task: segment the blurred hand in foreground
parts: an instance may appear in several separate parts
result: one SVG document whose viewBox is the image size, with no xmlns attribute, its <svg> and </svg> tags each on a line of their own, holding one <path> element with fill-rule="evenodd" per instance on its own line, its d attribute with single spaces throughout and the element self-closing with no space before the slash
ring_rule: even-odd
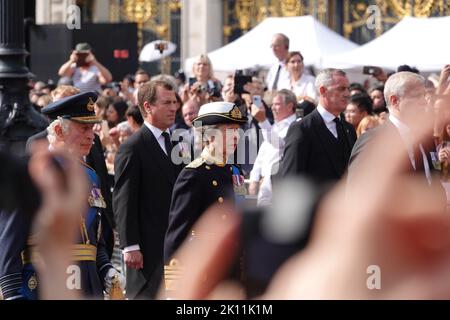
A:
<svg viewBox="0 0 450 320">
<path fill-rule="evenodd" d="M 440 198 L 440 191 L 426 185 L 422 179 L 402 173 L 402 147 L 395 144 L 399 141 L 381 133 L 372 145 L 362 154 L 363 160 L 355 170 L 351 185 L 341 181 L 323 201 L 315 221 L 312 237 L 306 249 L 293 257 L 279 270 L 262 299 L 450 299 L 450 285 L 447 280 L 450 276 L 450 216 Z M 193 229 L 208 230 L 214 236 L 205 241 L 200 240 L 184 244 L 176 255 L 183 263 L 183 274 L 177 291 L 170 296 L 176 299 L 241 299 L 244 295 L 237 284 L 221 281 L 233 259 L 239 226 L 239 218 L 231 208 L 220 206 L 210 209 Z M 421 127 L 416 129 L 415 140 L 420 141 L 433 125 L 423 122 Z M 372 170 L 378 167 L 380 154 L 383 150 L 383 170 Z"/>
<path fill-rule="evenodd" d="M 29 172 L 42 195 L 42 204 L 36 215 L 32 226 L 34 239 L 36 244 L 36 250 L 39 254 L 35 266 L 39 275 L 40 299 L 74 299 L 81 298 L 74 292 L 78 290 L 70 290 L 67 285 L 67 280 L 70 274 L 66 272 L 71 264 L 71 246 L 75 241 L 81 217 L 80 213 L 87 211 L 88 182 L 80 163 L 67 152 L 62 150 L 49 152 L 47 143 L 36 143 L 33 147 L 33 152 L 29 164 Z M 55 160 L 62 164 L 57 165 Z"/>
</svg>

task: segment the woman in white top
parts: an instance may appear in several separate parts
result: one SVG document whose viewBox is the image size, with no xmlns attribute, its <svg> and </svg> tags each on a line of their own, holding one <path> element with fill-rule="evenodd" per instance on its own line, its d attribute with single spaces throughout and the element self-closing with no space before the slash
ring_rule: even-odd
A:
<svg viewBox="0 0 450 320">
<path fill-rule="evenodd" d="M 289 79 L 280 83 L 280 89 L 288 89 L 294 92 L 297 98 L 298 103 L 306 99 L 315 103 L 317 100 L 317 94 L 315 86 L 315 79 L 312 75 L 305 74 L 304 69 L 303 57 L 300 52 L 296 51 L 292 51 L 288 53 L 286 60 L 286 66 L 289 72 Z"/>
</svg>

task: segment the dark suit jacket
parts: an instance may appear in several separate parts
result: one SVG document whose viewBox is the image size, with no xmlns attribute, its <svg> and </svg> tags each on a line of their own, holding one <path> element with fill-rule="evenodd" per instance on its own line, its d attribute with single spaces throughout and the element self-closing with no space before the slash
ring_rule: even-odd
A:
<svg viewBox="0 0 450 320">
<path fill-rule="evenodd" d="M 181 168 L 174 165 L 161 148 L 152 132 L 144 125 L 141 129 L 129 138 L 120 146 L 115 159 L 115 186 L 113 196 L 113 204 L 118 230 L 120 235 L 121 247 L 125 247 L 138 244 L 144 259 L 144 267 L 140 270 L 127 268 L 127 295 L 131 298 L 154 298 L 159 286 L 163 271 L 163 258 L 164 238 L 168 224 L 168 217 L 173 187 L 178 174 Z"/>
<path fill-rule="evenodd" d="M 368 131 L 361 135 L 354 145 L 349 162 L 347 182 L 352 183 L 354 171 L 358 166 L 361 159 L 360 154 L 370 146 L 376 136 L 382 132 L 389 134 L 389 138 L 397 141 L 396 145 L 401 146 L 402 158 L 402 170 L 404 174 L 419 174 L 423 176 L 425 181 L 425 171 L 416 172 L 409 158 L 407 148 L 402 139 L 398 130 L 391 121 L 387 120 L 383 125 Z M 445 196 L 445 193 L 440 183 L 439 175 L 439 171 L 435 170 L 432 163 L 430 153 L 436 150 L 430 150 L 432 144 L 425 142 L 421 144 L 426 154 L 431 173 L 432 183 L 437 185 L 442 192 L 441 196 Z M 388 146 L 385 148 L 389 148 L 389 144 Z"/>
<path fill-rule="evenodd" d="M 340 179 L 346 170 L 348 160 L 350 156 L 350 151 L 356 140 L 356 134 L 354 129 L 349 123 L 342 121 L 346 137 L 345 138 L 348 145 L 348 151 L 345 152 L 338 143 L 338 141 L 327 128 L 319 112 L 316 109 L 301 120 L 293 123 L 290 127 L 287 134 L 284 155 L 281 162 L 279 177 L 285 177 L 294 175 L 304 175 L 319 183 L 328 182 Z"/>
<path fill-rule="evenodd" d="M 94 136 L 94 143 L 86 159 L 87 164 L 95 170 L 101 182 L 101 190 L 107 206 L 102 212 L 102 222 L 107 224 L 108 228 L 103 227 L 105 244 L 109 257 L 111 258 L 114 245 L 114 236 L 112 231 L 115 227 L 115 223 L 112 205 L 111 185 L 106 166 L 103 149 L 100 139 L 96 133 Z M 29 155 L 30 151 L 31 143 L 38 140 L 46 139 L 48 134 L 47 130 L 44 130 L 30 137 L 26 143 L 26 151 Z"/>
</svg>

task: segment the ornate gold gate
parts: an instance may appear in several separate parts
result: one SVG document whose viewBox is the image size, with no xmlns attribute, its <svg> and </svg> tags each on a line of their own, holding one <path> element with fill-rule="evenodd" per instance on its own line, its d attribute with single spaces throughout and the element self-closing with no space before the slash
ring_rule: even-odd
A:
<svg viewBox="0 0 450 320">
<path fill-rule="evenodd" d="M 286 17 L 308 15 L 313 15 L 320 21 L 331 28 L 335 28 L 334 10 L 337 0 L 224 0 L 223 4 L 224 22 L 223 33 L 224 31 L 224 43 L 249 30 L 267 17 Z"/>
<path fill-rule="evenodd" d="M 249 30 L 265 18 L 279 16 L 283 17 L 307 15 L 311 15 L 332 29 L 357 42 L 364 43 L 380 35 L 406 16 L 424 17 L 437 16 L 444 16 L 450 14 L 450 0 L 345 0 L 341 1 L 335 0 L 224 0 L 223 4 L 224 22 L 223 32 L 225 42 L 232 40 Z"/>
<path fill-rule="evenodd" d="M 360 0 L 344 0 L 344 21 L 343 32 L 344 36 L 358 40 L 359 36 L 363 38 L 360 42 L 364 42 L 380 35 L 406 16 L 420 17 L 443 16 L 450 14 L 450 1 L 446 0 L 389 0 L 385 1 L 377 0 L 366 1 Z M 372 17 L 376 25 L 375 28 L 369 28 L 367 23 Z"/>
</svg>

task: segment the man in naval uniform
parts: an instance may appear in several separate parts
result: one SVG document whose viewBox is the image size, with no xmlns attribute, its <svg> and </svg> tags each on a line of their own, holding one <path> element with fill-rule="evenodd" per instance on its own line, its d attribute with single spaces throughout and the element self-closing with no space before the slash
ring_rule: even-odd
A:
<svg viewBox="0 0 450 320">
<path fill-rule="evenodd" d="M 88 213 L 80 213 L 80 229 L 79 240 L 72 247 L 72 261 L 79 266 L 79 283 L 75 284 L 73 289 L 81 291 L 82 296 L 89 298 L 103 298 L 103 289 L 107 292 L 111 290 L 113 282 L 117 283 L 115 279 L 122 280 L 121 275 L 114 269 L 109 260 L 106 252 L 102 235 L 101 220 L 101 214 L 106 205 L 101 192 L 99 179 L 95 171 L 84 162 L 90 151 L 94 137 L 93 125 L 101 121 L 94 114 L 94 105 L 97 95 L 93 92 L 86 92 L 62 99 L 44 108 L 43 112 L 50 114 L 55 120 L 49 125 L 48 130 L 49 149 L 53 150 L 63 147 L 71 153 L 79 157 L 80 163 L 83 167 L 90 182 L 90 193 L 87 197 L 88 207 Z M 33 248 L 32 235 L 28 240 L 28 245 L 22 253 L 23 270 L 22 275 L 22 286 L 17 289 L 16 296 L 31 299 L 37 298 L 38 279 L 34 270 L 33 263 L 37 255 Z M 3 282 L 1 288 L 9 288 L 13 283 Z M 64 162 L 59 162 L 60 167 L 64 170 Z"/>
</svg>

